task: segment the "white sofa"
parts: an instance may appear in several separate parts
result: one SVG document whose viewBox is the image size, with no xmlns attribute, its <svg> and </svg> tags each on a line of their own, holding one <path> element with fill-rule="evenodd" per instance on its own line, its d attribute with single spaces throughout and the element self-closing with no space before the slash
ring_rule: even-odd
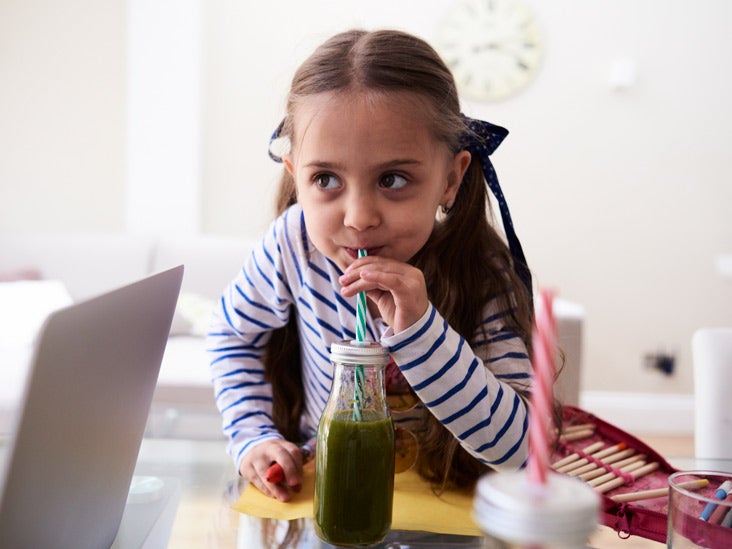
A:
<svg viewBox="0 0 732 549">
<path fill-rule="evenodd" d="M 16 278 L 40 278 L 34 282 L 25 283 L 25 291 L 33 291 L 41 302 L 37 317 L 71 301 L 78 301 L 182 263 L 185 271 L 181 294 L 162 365 L 148 427 L 148 435 L 198 438 L 221 437 L 220 420 L 214 404 L 203 334 L 214 302 L 242 266 L 254 242 L 230 237 L 204 236 L 189 238 L 157 238 L 110 233 L 73 233 L 69 234 L 0 234 L 0 297 L 18 293 L 19 283 L 6 281 Z M 582 329 L 584 314 L 580 306 L 558 299 L 555 305 L 561 347 L 566 356 L 566 363 L 557 385 L 557 392 L 563 402 L 576 405 L 579 399 Z M 4 341 L 0 333 L 0 433 L 6 432 L 11 414 L 20 395 L 27 361 L 19 360 L 18 356 L 29 357 L 30 341 Z M 0 301 L 0 325 L 17 322 L 18 314 Z M 67 293 L 59 297 L 59 288 Z"/>
<path fill-rule="evenodd" d="M 0 281 L 0 300 L 4 294 L 6 303 L 0 303 L 0 324 L 24 322 L 33 325 L 16 329 L 15 342 L 0 338 L 0 388 L 0 433 L 7 432 L 13 411 L 21 394 L 31 348 L 28 332 L 38 328 L 44 314 L 69 302 L 82 300 L 179 264 L 185 264 L 185 272 L 179 301 L 162 364 L 147 434 L 201 438 L 221 436 L 220 420 L 214 404 L 203 335 L 210 316 L 211 308 L 225 286 L 238 272 L 251 250 L 252 242 L 228 237 L 156 238 L 109 233 L 72 233 L 68 234 L 48 234 L 0 235 Z M 13 296 L 17 306 L 34 309 L 31 316 L 8 310 L 8 296 Z M 26 297 L 21 305 L 17 303 L 23 292 L 33 292 L 41 302 Z M 34 281 L 8 282 L 19 278 L 38 278 Z"/>
</svg>

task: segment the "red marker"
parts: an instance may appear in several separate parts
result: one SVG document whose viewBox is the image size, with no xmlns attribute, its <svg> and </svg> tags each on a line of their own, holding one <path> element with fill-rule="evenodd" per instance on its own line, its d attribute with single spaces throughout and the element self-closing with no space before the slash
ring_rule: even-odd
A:
<svg viewBox="0 0 732 549">
<path fill-rule="evenodd" d="M 275 484 L 278 484 L 284 480 L 284 472 L 281 466 L 277 462 L 273 462 L 267 470 L 265 474 L 265 481 Z M 314 437 L 300 447 L 303 459 L 303 463 L 305 463 L 314 457 L 316 438 Z"/>
<path fill-rule="evenodd" d="M 284 478 L 284 473 L 282 467 L 275 461 L 267 470 L 265 474 L 265 478 L 267 482 L 275 484 L 279 484 Z"/>
</svg>

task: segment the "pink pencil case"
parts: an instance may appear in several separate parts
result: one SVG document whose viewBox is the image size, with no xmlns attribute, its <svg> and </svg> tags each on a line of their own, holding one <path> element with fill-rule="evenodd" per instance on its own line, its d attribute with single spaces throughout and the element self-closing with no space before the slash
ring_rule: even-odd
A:
<svg viewBox="0 0 732 549">
<path fill-rule="evenodd" d="M 622 539 L 635 535 L 665 544 L 667 535 L 668 496 L 631 502 L 620 503 L 610 499 L 615 495 L 631 492 L 661 488 L 668 488 L 668 476 L 677 471 L 658 452 L 634 436 L 588 412 L 573 406 L 563 406 L 564 429 L 574 425 L 591 424 L 595 425 L 594 432 L 591 436 L 570 442 L 559 442 L 552 458 L 553 463 L 598 441 L 605 443 L 606 447 L 621 443 L 641 454 L 645 454 L 647 463 L 658 462 L 659 466 L 656 470 L 609 491 L 601 495 L 601 523 L 615 530 Z M 707 524 L 707 535 L 711 535 L 708 527 L 712 525 L 711 537 L 715 535 L 715 527 L 719 530 L 718 535 L 729 539 L 728 528 Z M 711 485 L 697 492 L 712 497 L 715 487 Z"/>
</svg>

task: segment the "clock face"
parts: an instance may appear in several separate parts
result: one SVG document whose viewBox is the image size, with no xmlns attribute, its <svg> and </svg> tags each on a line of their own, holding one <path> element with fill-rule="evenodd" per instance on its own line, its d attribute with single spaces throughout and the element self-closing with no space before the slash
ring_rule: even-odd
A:
<svg viewBox="0 0 732 549">
<path fill-rule="evenodd" d="M 491 101 L 506 98 L 523 88 L 534 76 L 542 57 L 542 34 L 537 22 L 529 8 L 520 0 L 457 0 L 439 27 L 434 45 L 452 71 L 460 94 L 472 99 Z"/>
</svg>

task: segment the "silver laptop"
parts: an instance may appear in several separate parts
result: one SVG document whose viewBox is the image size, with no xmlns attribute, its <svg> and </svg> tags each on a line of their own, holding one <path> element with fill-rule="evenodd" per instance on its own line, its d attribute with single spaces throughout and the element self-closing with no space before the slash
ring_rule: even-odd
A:
<svg viewBox="0 0 732 549">
<path fill-rule="evenodd" d="M 7 549 L 18 547 L 91 548 L 111 547 L 118 531 L 152 399 L 183 275 L 182 265 L 116 290 L 52 313 L 46 321 L 36 343 L 24 395 L 0 475 L 0 547 Z"/>
</svg>

